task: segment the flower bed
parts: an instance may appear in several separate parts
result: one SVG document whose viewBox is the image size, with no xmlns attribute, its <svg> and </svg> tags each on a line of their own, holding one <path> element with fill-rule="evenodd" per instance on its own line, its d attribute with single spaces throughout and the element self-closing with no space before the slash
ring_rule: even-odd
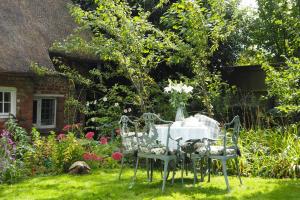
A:
<svg viewBox="0 0 300 200">
<path fill-rule="evenodd" d="M 49 136 L 45 137 L 41 137 L 39 132 L 34 127 L 31 133 L 31 139 L 27 138 L 28 133 L 20 127 L 11 119 L 7 124 L 7 130 L 2 131 L 0 137 L 0 182 L 14 182 L 23 177 L 27 176 L 31 176 L 39 174 L 57 174 L 67 172 L 72 163 L 79 161 L 85 161 L 92 169 L 99 168 L 114 168 L 118 166 L 118 160 L 122 159 L 122 155 L 119 151 L 118 153 L 120 144 L 118 138 L 113 142 L 109 142 L 109 137 L 101 136 L 99 140 L 94 140 L 95 133 L 90 131 L 84 135 L 80 124 L 72 125 L 66 125 L 61 133 L 51 132 Z"/>
</svg>

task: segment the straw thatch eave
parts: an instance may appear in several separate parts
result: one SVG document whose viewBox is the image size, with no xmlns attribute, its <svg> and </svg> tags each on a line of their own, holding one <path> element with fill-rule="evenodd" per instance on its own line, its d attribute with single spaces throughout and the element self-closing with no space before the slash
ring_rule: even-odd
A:
<svg viewBox="0 0 300 200">
<path fill-rule="evenodd" d="M 72 2 L 69 0 L 1 0 L 0 3 L 0 72 L 17 72 L 21 73 L 30 71 L 31 62 L 35 62 L 53 69 L 53 65 L 49 56 L 48 50 L 54 41 L 61 40 L 70 34 L 76 26 L 72 18 L 69 13 L 68 4 Z"/>
</svg>

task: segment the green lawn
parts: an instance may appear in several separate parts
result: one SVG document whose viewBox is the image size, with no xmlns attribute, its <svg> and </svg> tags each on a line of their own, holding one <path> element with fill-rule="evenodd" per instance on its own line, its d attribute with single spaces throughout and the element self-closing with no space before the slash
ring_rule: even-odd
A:
<svg viewBox="0 0 300 200">
<path fill-rule="evenodd" d="M 168 181 L 165 194 L 161 192 L 161 181 L 159 172 L 155 174 L 155 180 L 151 183 L 146 182 L 146 175 L 145 171 L 138 171 L 138 176 L 137 183 L 129 190 L 133 169 L 126 169 L 122 181 L 117 180 L 118 170 L 96 170 L 90 175 L 75 176 L 66 174 L 62 175 L 54 176 L 37 177 L 25 180 L 16 184 L 10 185 L 0 185 L 0 199 L 5 199 L 9 200 L 18 199 L 22 200 L 45 199 L 66 199 L 70 200 L 77 199 L 164 199 L 179 199 L 177 200 L 187 199 L 260 199 L 264 200 L 269 199 L 300 199 L 300 180 L 284 180 L 253 178 L 243 178 L 244 185 L 240 186 L 236 177 L 230 177 L 231 193 L 226 192 L 224 180 L 222 176 L 213 176 L 210 183 L 204 182 L 192 187 L 192 174 L 185 181 L 186 183 L 183 187 L 178 176 L 176 182 L 172 187 Z"/>
</svg>

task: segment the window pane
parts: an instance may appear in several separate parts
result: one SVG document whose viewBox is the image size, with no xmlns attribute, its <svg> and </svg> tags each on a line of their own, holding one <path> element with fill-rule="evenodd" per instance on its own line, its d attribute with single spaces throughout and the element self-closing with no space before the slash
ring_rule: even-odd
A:
<svg viewBox="0 0 300 200">
<path fill-rule="evenodd" d="M 11 111 L 11 103 L 4 103 L 4 113 L 10 113 Z"/>
<path fill-rule="evenodd" d="M 3 104 L 4 103 L 0 102 L 0 113 L 3 113 Z"/>
<path fill-rule="evenodd" d="M 11 93 L 9 92 L 5 92 L 4 95 L 4 101 L 6 102 L 10 102 L 11 100 Z"/>
<path fill-rule="evenodd" d="M 0 102 L 3 102 L 3 92 L 0 92 Z"/>
<path fill-rule="evenodd" d="M 37 102 L 35 99 L 33 102 L 33 123 L 36 124 L 37 120 Z"/>
<path fill-rule="evenodd" d="M 54 124 L 55 108 L 55 100 L 53 99 L 42 99 L 41 106 L 41 125 L 52 125 Z"/>
</svg>

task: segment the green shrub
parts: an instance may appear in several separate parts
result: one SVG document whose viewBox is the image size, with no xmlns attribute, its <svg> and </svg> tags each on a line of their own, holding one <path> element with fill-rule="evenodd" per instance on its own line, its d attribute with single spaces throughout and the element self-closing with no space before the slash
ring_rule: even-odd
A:
<svg viewBox="0 0 300 200">
<path fill-rule="evenodd" d="M 240 145 L 242 156 L 239 160 L 240 160 L 241 171 L 244 176 L 254 176 L 278 178 L 293 178 L 300 177 L 300 137 L 296 134 L 298 134 L 297 126 L 292 125 L 285 128 L 250 130 L 242 130 L 240 137 Z M 228 162 L 228 172 L 236 175 L 236 169 L 233 159 Z M 218 162 L 214 162 L 214 167 L 217 172 L 222 172 L 222 165 Z"/>
<path fill-rule="evenodd" d="M 30 170 L 31 174 L 57 173 L 61 173 L 67 171 L 71 164 L 74 162 L 82 159 L 82 155 L 84 152 L 84 148 L 80 144 L 76 138 L 73 133 L 69 133 L 63 138 L 57 139 L 55 133 L 53 132 L 47 137 L 41 137 L 39 133 L 35 128 L 32 132 L 33 138 L 33 150 L 26 153 L 25 157 L 26 161 L 26 165 Z"/>
</svg>

